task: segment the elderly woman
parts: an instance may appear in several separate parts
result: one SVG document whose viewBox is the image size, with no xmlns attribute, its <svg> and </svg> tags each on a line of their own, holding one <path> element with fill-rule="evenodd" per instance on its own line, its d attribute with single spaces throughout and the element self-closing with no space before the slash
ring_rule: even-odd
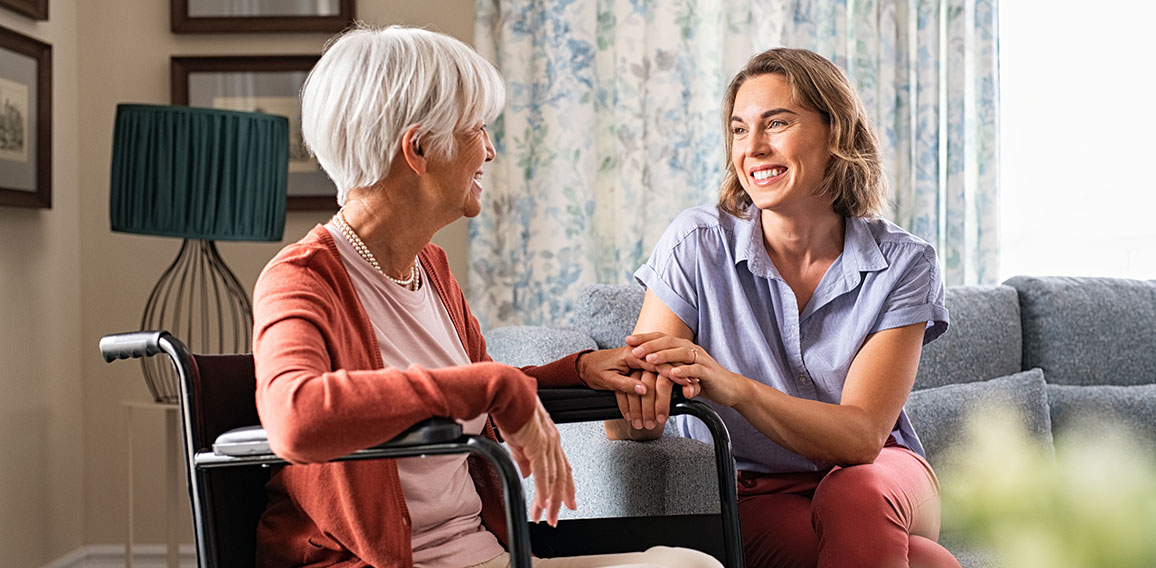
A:
<svg viewBox="0 0 1156 568">
<path fill-rule="evenodd" d="M 482 169 L 495 155 L 484 124 L 503 108 L 504 86 L 495 69 L 464 44 L 447 36 L 422 30 L 393 27 L 385 29 L 355 28 L 333 41 L 308 77 L 301 97 L 304 139 L 337 186 L 340 210 L 331 220 L 280 252 L 263 270 L 254 293 L 257 406 L 274 452 L 295 464 L 321 462 L 390 439 L 418 421 L 435 416 L 453 417 L 472 433 L 502 431 L 524 474 L 534 476 L 537 492 L 531 516 L 555 523 L 560 505 L 575 508 L 573 483 L 556 429 L 535 394 L 538 386 L 577 385 L 639 393 L 642 385 L 628 376 L 627 349 L 578 353 L 544 366 L 518 369 L 488 361 L 483 337 L 449 268 L 444 251 L 429 242 L 436 231 L 460 217 L 479 214 Z M 259 526 L 258 562 L 263 566 L 353 566 L 505 567 L 503 506 L 495 485 L 473 481 L 486 476 L 461 455 L 303 465 L 281 468 L 267 485 L 269 504 Z M 657 547 L 643 553 L 545 561 L 544 566 L 605 566 L 621 564 L 717 567 L 713 558 L 694 551 Z"/>
<path fill-rule="evenodd" d="M 653 388 L 644 396 L 619 394 L 627 419 L 606 425 L 612 437 L 645 438 L 659 433 L 666 418 L 672 381 L 688 396 L 703 395 L 717 411 L 730 430 L 739 473 L 739 506 L 747 567 L 850 567 L 959 566 L 937 540 L 940 525 L 938 483 L 903 407 L 914 382 L 922 345 L 937 338 L 947 327 L 944 291 L 935 251 L 930 245 L 877 216 L 886 196 L 877 141 L 856 91 L 836 66 L 809 50 L 775 49 L 754 56 L 730 83 L 722 106 L 728 158 L 718 206 L 690 208 L 674 220 L 636 277 L 648 290 L 629 345 L 660 374 L 643 377 Z M 683 436 L 711 440 L 704 427 L 680 418 L 677 426 Z"/>
</svg>

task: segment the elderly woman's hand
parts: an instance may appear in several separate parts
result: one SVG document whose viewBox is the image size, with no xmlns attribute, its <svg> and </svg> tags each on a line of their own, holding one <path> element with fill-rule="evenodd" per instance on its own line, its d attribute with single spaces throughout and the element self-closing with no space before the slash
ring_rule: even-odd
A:
<svg viewBox="0 0 1156 568">
<path fill-rule="evenodd" d="M 541 402 L 537 399 L 535 412 L 527 423 L 513 434 L 505 434 L 505 439 L 524 477 L 534 475 L 535 495 L 530 518 L 537 523 L 544 510 L 549 526 L 557 526 L 559 508 L 564 504 L 571 510 L 576 509 L 574 484 L 569 463 L 563 452 L 558 431 Z"/>
<path fill-rule="evenodd" d="M 621 393 L 628 393 L 642 396 L 647 393 L 647 388 L 639 378 L 636 370 L 646 368 L 653 371 L 653 368 L 632 355 L 628 346 L 593 351 L 582 354 L 577 361 L 578 372 L 582 381 L 591 388 L 598 390 L 611 390 Z"/>
<path fill-rule="evenodd" d="M 619 409 L 623 417 L 636 432 L 628 432 L 626 437 L 634 439 L 650 439 L 660 436 L 664 425 L 669 415 L 671 395 L 674 383 L 658 374 L 654 367 L 648 365 L 651 370 L 637 370 L 634 375 L 643 383 L 646 390 L 643 394 L 616 393 Z"/>
</svg>

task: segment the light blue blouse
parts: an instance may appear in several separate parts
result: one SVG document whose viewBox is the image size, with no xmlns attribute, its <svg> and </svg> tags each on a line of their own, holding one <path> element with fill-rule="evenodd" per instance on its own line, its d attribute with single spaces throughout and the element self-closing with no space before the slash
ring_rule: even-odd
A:
<svg viewBox="0 0 1156 568">
<path fill-rule="evenodd" d="M 801 314 L 793 292 L 779 274 L 763 244 L 760 216 L 742 220 L 709 205 L 685 210 L 669 226 L 646 264 L 639 268 L 634 277 L 650 290 L 694 332 L 696 342 L 728 369 L 796 397 L 838 404 L 850 364 L 870 333 L 927 321 L 924 344 L 944 333 L 948 325 L 941 272 L 932 246 L 884 219 L 846 218 L 844 248 L 822 279 Z M 728 428 L 738 469 L 771 473 L 827 470 L 833 465 L 804 457 L 774 443 L 734 411 L 706 401 L 717 411 Z M 923 455 L 923 448 L 904 411 L 899 417 L 892 433 L 899 444 Z M 695 418 L 678 416 L 679 434 L 710 443 L 710 432 Z"/>
</svg>

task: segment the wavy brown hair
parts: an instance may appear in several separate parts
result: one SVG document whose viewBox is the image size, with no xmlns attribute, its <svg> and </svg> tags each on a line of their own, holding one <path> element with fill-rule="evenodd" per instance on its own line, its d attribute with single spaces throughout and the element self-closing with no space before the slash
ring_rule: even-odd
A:
<svg viewBox="0 0 1156 568">
<path fill-rule="evenodd" d="M 724 96 L 722 116 L 725 140 L 725 176 L 720 189 L 719 207 L 735 216 L 745 216 L 752 204 L 751 198 L 742 187 L 732 162 L 733 136 L 730 125 L 738 90 L 750 78 L 770 74 L 781 75 L 790 84 L 793 101 L 821 114 L 829 126 L 828 150 L 831 156 L 816 194 L 827 197 L 838 214 L 851 217 L 865 217 L 879 215 L 887 197 L 887 183 L 882 171 L 878 140 L 871 126 L 866 110 L 855 89 L 841 70 L 828 60 L 809 50 L 775 48 L 756 55 L 732 79 Z"/>
</svg>

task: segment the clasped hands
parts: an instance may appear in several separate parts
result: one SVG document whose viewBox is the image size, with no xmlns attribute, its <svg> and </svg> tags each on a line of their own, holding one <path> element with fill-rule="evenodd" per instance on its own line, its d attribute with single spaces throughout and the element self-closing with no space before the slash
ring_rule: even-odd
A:
<svg viewBox="0 0 1156 568">
<path fill-rule="evenodd" d="M 671 394 L 676 384 L 680 387 L 685 398 L 690 399 L 700 395 L 727 406 L 733 406 L 741 396 L 739 389 L 745 381 L 734 380 L 742 378 L 723 367 L 705 350 L 690 340 L 672 336 L 659 332 L 632 334 L 624 339 L 635 369 L 634 374 L 647 389 L 642 393 L 618 393 L 619 408 L 627 422 L 636 430 L 651 430 L 661 427 L 669 416 Z"/>
</svg>

